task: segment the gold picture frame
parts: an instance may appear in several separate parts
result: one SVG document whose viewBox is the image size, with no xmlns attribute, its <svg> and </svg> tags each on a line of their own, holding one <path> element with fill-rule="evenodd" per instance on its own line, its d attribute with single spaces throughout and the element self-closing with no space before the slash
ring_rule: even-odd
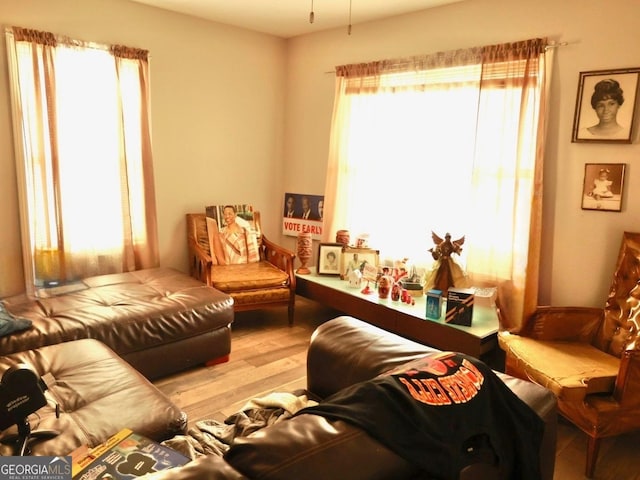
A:
<svg viewBox="0 0 640 480">
<path fill-rule="evenodd" d="M 349 273 L 355 268 L 357 268 L 362 271 L 364 262 L 375 265 L 377 267 L 379 264 L 379 250 L 368 248 L 361 248 L 346 246 L 342 248 L 340 275 L 341 279 L 347 279 Z M 371 281 L 376 279 L 367 279 Z"/>
</svg>

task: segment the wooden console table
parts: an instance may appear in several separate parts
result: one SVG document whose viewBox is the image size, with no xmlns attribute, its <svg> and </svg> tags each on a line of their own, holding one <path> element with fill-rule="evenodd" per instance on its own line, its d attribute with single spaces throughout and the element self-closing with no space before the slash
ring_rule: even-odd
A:
<svg viewBox="0 0 640 480">
<path fill-rule="evenodd" d="M 502 369 L 503 357 L 497 343 L 498 321 L 495 305 L 487 306 L 475 303 L 471 327 L 448 324 L 444 322 L 444 314 L 437 320 L 426 319 L 426 296 L 414 297 L 415 306 L 388 299 L 379 299 L 377 293 L 365 294 L 361 293 L 362 288 L 350 288 L 347 282 L 336 276 L 317 275 L 312 268 L 312 273 L 306 275 L 296 274 L 296 293 L 389 331 L 413 340 L 442 350 L 462 352 L 481 359 L 494 368 Z"/>
</svg>

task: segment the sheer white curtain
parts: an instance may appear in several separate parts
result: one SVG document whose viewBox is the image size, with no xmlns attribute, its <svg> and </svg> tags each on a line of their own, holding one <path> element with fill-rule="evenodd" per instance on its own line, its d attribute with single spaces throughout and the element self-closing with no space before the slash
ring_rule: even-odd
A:
<svg viewBox="0 0 640 480">
<path fill-rule="evenodd" d="M 118 46 L 113 47 L 91 44 L 44 32 L 14 27 L 6 29 L 12 94 L 17 168 L 19 183 L 25 271 L 27 290 L 32 292 L 35 287 L 54 286 L 92 275 L 126 271 L 154 266 L 158 264 L 155 205 L 150 137 L 147 51 Z"/>
<path fill-rule="evenodd" d="M 499 285 L 502 301 L 516 330 L 523 316 L 537 302 L 537 267 L 540 231 L 542 153 L 544 141 L 544 105 L 550 52 L 541 38 L 522 42 L 441 53 L 420 57 L 338 67 L 325 196 L 325 241 L 331 241 L 338 229 L 349 229 L 352 235 L 370 233 L 370 245 L 380 250 L 381 256 L 393 259 L 408 257 L 409 261 L 429 267 L 432 261 L 428 249 L 433 246 L 431 231 L 442 237 L 448 232 L 454 239 L 464 235 L 466 240 L 460 261 L 473 283 Z"/>
</svg>

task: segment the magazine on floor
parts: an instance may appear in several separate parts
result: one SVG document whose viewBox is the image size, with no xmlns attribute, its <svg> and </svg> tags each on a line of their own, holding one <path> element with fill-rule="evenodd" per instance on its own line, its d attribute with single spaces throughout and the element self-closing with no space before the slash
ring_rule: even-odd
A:
<svg viewBox="0 0 640 480">
<path fill-rule="evenodd" d="M 129 429 L 123 429 L 102 444 L 94 448 L 90 448 L 86 446 L 80 447 L 72 452 L 72 480 L 80 480 L 117 479 L 126 480 L 136 478 L 157 471 L 183 465 L 189 462 L 189 458 L 170 448 L 154 441 Z"/>
</svg>

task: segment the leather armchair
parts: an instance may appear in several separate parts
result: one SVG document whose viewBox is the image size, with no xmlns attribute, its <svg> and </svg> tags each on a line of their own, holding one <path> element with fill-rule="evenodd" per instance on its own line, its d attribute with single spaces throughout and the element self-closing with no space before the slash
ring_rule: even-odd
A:
<svg viewBox="0 0 640 480">
<path fill-rule="evenodd" d="M 289 325 L 293 324 L 295 301 L 295 292 L 294 253 L 268 240 L 262 233 L 260 225 L 260 212 L 253 212 L 258 234 L 258 245 L 260 260 L 254 263 L 227 265 L 220 265 L 210 250 L 206 217 L 205 213 L 186 213 L 190 274 L 204 283 L 230 295 L 234 299 L 234 311 L 253 310 L 281 305 L 287 305 Z"/>
<path fill-rule="evenodd" d="M 640 311 L 640 233 L 625 232 L 623 238 L 610 291 L 604 308 L 574 307 L 541 307 L 528 319 L 522 331 L 517 334 L 501 331 L 498 337 L 501 348 L 506 352 L 506 373 L 532 381 L 550 389 L 557 396 L 559 412 L 588 435 L 588 441 L 585 474 L 589 478 L 593 476 L 601 439 L 640 429 L 640 344 L 639 333 Z"/>
</svg>

